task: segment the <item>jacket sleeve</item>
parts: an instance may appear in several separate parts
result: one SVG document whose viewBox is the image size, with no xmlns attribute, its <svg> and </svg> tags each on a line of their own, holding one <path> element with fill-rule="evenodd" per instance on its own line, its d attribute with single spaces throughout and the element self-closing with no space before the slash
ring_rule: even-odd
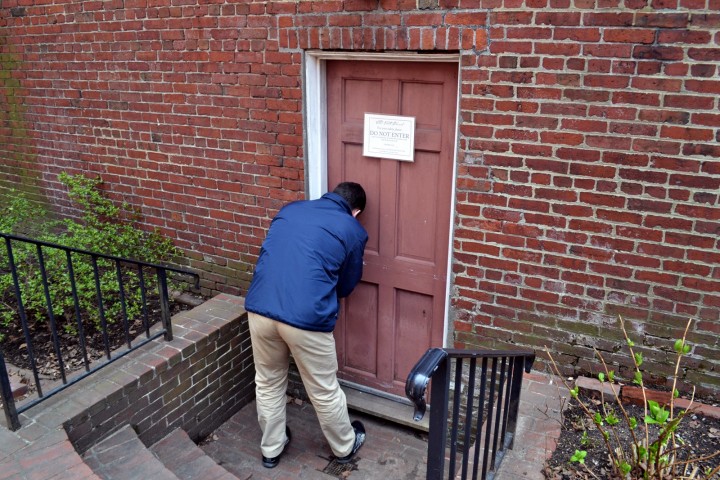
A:
<svg viewBox="0 0 720 480">
<path fill-rule="evenodd" d="M 363 258 L 365 246 L 367 242 L 367 236 L 364 240 L 355 242 L 355 244 L 348 253 L 339 276 L 337 288 L 337 294 L 338 298 L 343 298 L 348 296 L 354 289 L 361 279 L 363 271 Z"/>
</svg>

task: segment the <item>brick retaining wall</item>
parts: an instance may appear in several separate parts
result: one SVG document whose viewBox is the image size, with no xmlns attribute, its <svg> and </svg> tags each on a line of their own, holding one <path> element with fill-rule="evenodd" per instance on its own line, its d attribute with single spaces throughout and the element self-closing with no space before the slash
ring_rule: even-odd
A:
<svg viewBox="0 0 720 480">
<path fill-rule="evenodd" d="M 154 443 L 176 428 L 181 427 L 195 440 L 202 438 L 215 429 L 254 398 L 254 368 L 247 319 L 242 299 L 227 295 L 219 295 L 195 309 L 173 316 L 174 339 L 170 342 L 159 340 L 119 361 L 117 365 L 109 366 L 89 384 L 73 393 L 85 407 L 63 423 L 69 438 L 77 450 L 82 453 L 93 444 L 127 424 L 133 425 L 146 446 Z"/>
</svg>

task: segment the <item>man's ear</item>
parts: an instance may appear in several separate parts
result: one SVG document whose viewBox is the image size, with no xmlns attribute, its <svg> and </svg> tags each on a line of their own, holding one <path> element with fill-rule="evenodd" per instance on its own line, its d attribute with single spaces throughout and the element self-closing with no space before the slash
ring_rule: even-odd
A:
<svg viewBox="0 0 720 480">
<path fill-rule="evenodd" d="M 351 211 L 353 217 L 357 218 L 357 216 L 363 211 L 359 209 L 353 209 L 352 212 Z"/>
</svg>

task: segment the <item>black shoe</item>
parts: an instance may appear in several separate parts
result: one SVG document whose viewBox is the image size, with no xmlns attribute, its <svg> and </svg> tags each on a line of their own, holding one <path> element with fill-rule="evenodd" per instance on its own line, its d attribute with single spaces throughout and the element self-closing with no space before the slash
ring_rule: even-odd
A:
<svg viewBox="0 0 720 480">
<path fill-rule="evenodd" d="M 365 441 L 366 436 L 366 432 L 364 426 L 361 422 L 356 420 L 351 423 L 353 427 L 355 434 L 355 442 L 353 446 L 352 451 L 347 455 L 343 457 L 336 457 L 336 462 L 340 464 L 345 464 L 349 463 L 360 448 L 361 448 Z"/>
<path fill-rule="evenodd" d="M 280 458 L 283 454 L 287 446 L 290 442 L 291 438 L 291 433 L 288 427 L 286 425 L 286 436 L 287 438 L 284 445 L 282 451 L 276 456 L 271 458 L 262 456 L 262 463 L 265 468 L 272 468 L 276 467 L 279 463 Z"/>
</svg>

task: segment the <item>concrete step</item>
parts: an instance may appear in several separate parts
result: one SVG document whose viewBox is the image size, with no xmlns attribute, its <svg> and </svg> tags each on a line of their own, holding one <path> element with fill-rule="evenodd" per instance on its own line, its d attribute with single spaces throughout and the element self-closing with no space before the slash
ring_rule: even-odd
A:
<svg viewBox="0 0 720 480">
<path fill-rule="evenodd" d="M 414 421 L 413 417 L 414 413 L 414 407 L 408 399 L 366 391 L 351 383 L 347 382 L 341 382 L 342 388 L 346 396 L 348 407 L 352 410 L 361 412 L 390 421 L 394 423 L 415 429 L 424 432 L 429 432 L 429 408 L 422 420 L 418 422 Z"/>
<path fill-rule="evenodd" d="M 122 428 L 111 436 L 100 442 L 87 451 L 83 457 L 87 465 L 101 478 L 107 480 L 133 480 L 142 479 L 165 480 L 179 480 L 177 476 L 164 465 L 142 442 L 133 428 L 129 425 Z"/>
<path fill-rule="evenodd" d="M 150 447 L 150 451 L 170 470 L 181 480 L 244 480 L 250 476 L 239 477 L 229 472 L 205 454 L 203 450 L 194 443 L 184 430 L 178 428 Z"/>
</svg>

